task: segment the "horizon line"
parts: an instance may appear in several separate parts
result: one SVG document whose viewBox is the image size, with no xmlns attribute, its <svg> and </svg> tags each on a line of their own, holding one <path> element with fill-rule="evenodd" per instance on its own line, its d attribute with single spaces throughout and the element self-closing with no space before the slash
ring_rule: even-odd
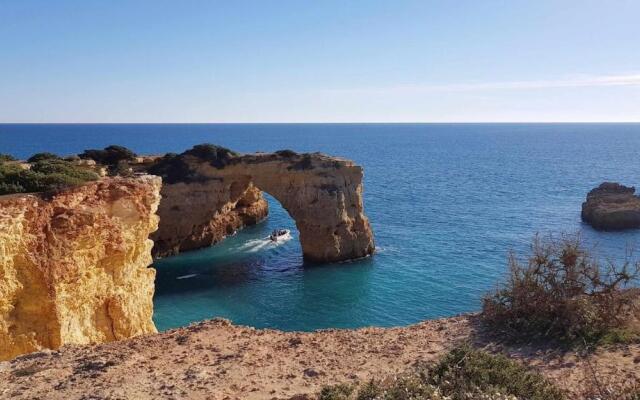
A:
<svg viewBox="0 0 640 400">
<path fill-rule="evenodd" d="M 272 121 L 264 122 L 146 122 L 59 122 L 0 122 L 0 125 L 126 125 L 229 125 L 276 125 L 295 124 L 320 125 L 325 124 L 342 125 L 365 124 L 377 125 L 392 124 L 431 124 L 435 125 L 440 124 L 640 124 L 640 120 L 622 120 L 620 121 L 328 121 L 324 122 L 318 121 L 288 121 L 276 122 Z"/>
</svg>

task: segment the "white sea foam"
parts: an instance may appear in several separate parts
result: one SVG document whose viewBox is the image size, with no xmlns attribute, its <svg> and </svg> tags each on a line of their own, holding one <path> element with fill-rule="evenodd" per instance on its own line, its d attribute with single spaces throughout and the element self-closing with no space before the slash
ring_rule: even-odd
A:
<svg viewBox="0 0 640 400">
<path fill-rule="evenodd" d="M 178 280 L 187 279 L 197 276 L 199 274 L 188 274 L 186 275 L 181 276 L 175 278 Z"/>
<path fill-rule="evenodd" d="M 287 233 L 287 234 L 280 236 L 277 241 L 273 241 L 268 237 L 260 239 L 256 239 L 250 240 L 242 245 L 237 248 L 244 252 L 253 253 L 264 250 L 275 248 L 282 245 L 292 239 L 291 233 Z"/>
</svg>

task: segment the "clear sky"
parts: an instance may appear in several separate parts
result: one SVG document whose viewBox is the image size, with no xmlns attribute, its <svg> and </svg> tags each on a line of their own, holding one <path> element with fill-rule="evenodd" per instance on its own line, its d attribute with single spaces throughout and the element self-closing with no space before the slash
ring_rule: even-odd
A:
<svg viewBox="0 0 640 400">
<path fill-rule="evenodd" d="M 364 122 L 573 121 L 640 121 L 640 0 L 517 0 L 367 1 L 331 0 L 181 1 L 0 0 L 0 122 Z"/>
</svg>

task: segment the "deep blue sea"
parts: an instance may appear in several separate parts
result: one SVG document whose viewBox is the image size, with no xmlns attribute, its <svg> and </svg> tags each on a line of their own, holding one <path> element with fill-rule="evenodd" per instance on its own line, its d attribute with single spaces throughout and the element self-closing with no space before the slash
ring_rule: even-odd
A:
<svg viewBox="0 0 640 400">
<path fill-rule="evenodd" d="M 601 234 L 580 222 L 580 206 L 588 190 L 607 179 L 630 185 L 640 185 L 640 124 L 242 124 L 156 125 L 152 124 L 94 125 L 0 125 L 0 152 L 25 157 L 35 152 L 50 151 L 65 155 L 112 144 L 122 144 L 140 153 L 180 152 L 203 141 L 218 144 L 243 152 L 270 151 L 287 148 L 302 152 L 319 151 L 356 160 L 365 169 L 365 210 L 373 227 L 378 251 L 374 257 L 357 262 L 328 265 L 304 265 L 294 223 L 276 201 L 270 198 L 271 213 L 265 222 L 245 230 L 214 247 L 158 261 L 154 319 L 161 330 L 212 317 L 226 317 L 239 324 L 294 330 L 309 330 L 334 327 L 395 326 L 479 309 L 481 296 L 504 276 L 508 251 L 525 252 L 534 234 L 580 233 L 589 246 L 594 246 L 600 258 L 619 258 L 640 242 L 640 231 Z M 276 226 L 292 229 L 293 239 L 276 247 L 265 243 L 264 238 Z"/>
</svg>

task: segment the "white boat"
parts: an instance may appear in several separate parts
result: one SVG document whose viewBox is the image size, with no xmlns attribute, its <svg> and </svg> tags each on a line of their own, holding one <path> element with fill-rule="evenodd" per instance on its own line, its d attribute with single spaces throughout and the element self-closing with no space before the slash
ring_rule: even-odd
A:
<svg viewBox="0 0 640 400">
<path fill-rule="evenodd" d="M 283 239 L 289 236 L 290 235 L 290 231 L 286 229 L 276 229 L 275 231 L 274 229 L 269 238 L 271 241 L 276 242 L 281 239 Z"/>
</svg>

